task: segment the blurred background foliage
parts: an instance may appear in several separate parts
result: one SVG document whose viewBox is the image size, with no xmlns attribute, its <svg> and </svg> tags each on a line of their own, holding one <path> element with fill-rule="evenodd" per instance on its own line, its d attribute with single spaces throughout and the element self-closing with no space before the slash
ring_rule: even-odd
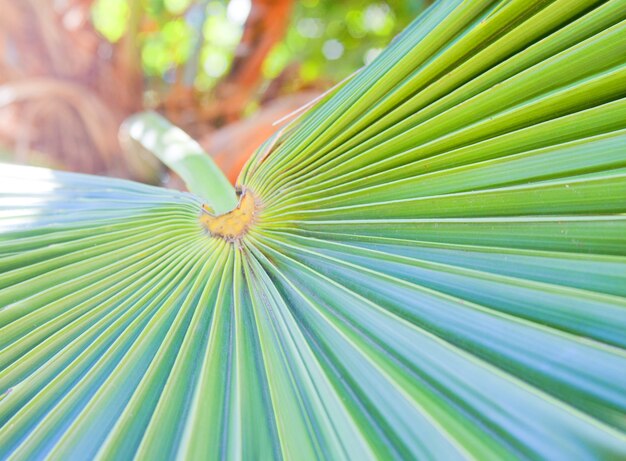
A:
<svg viewBox="0 0 626 461">
<path fill-rule="evenodd" d="M 0 159 L 77 171 L 126 177 L 152 183 L 166 183 L 172 180 L 157 163 L 142 155 L 132 143 L 118 137 L 119 124 L 134 111 L 156 109 L 198 139 L 233 180 L 252 151 L 277 128 L 275 123 L 371 61 L 429 2 L 404 0 L 24 0 L 0 0 L 0 111 Z"/>
</svg>

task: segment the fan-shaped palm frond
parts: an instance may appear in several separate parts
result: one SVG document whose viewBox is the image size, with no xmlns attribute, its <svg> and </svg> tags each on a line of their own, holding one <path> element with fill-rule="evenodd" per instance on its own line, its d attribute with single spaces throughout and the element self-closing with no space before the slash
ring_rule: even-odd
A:
<svg viewBox="0 0 626 461">
<path fill-rule="evenodd" d="M 435 3 L 372 63 L 265 144 L 241 172 L 238 209 L 216 218 L 238 201 L 198 155 L 186 156 L 178 141 L 154 149 L 186 177 L 194 195 L 117 180 L 4 165 L 0 180 L 0 306 L 0 391 L 0 456 L 18 459 L 54 458 L 311 459 L 590 459 L 624 459 L 626 447 L 626 1 L 480 1 L 449 0 Z"/>
</svg>

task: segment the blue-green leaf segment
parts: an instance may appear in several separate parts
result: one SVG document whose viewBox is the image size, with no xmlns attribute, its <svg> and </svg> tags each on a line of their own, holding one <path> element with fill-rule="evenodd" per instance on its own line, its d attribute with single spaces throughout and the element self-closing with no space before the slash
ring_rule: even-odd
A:
<svg viewBox="0 0 626 461">
<path fill-rule="evenodd" d="M 212 235 L 202 221 L 200 196 L 125 181 L 4 165 L 0 172 L 0 459 L 365 460 L 369 459 L 626 460 L 626 1 L 555 0 L 465 1 L 436 1 L 374 61 L 263 146 L 244 168 L 238 183 L 256 199 L 255 218 L 245 233 L 231 240 Z M 192 172 L 190 182 L 213 179 Z"/>
</svg>

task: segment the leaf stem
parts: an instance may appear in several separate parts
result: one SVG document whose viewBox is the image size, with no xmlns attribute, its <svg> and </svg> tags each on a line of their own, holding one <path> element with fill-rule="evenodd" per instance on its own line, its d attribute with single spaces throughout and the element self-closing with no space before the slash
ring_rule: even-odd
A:
<svg viewBox="0 0 626 461">
<path fill-rule="evenodd" d="M 159 159 L 182 178 L 189 190 L 203 199 L 216 215 L 224 214 L 232 210 L 237 206 L 238 202 L 235 190 L 226 177 L 213 160 L 202 148 L 199 144 L 181 129 L 175 126 L 162 116 L 152 111 L 134 114 L 126 120 L 123 128 L 131 138 Z"/>
</svg>

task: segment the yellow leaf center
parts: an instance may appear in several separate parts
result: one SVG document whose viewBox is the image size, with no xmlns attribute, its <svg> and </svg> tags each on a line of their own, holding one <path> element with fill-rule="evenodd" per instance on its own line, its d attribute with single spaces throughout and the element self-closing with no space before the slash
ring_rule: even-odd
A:
<svg viewBox="0 0 626 461">
<path fill-rule="evenodd" d="M 244 190 L 240 198 L 239 203 L 236 208 L 229 212 L 218 216 L 214 216 L 206 205 L 202 205 L 203 212 L 200 217 L 200 221 L 207 229 L 213 237 L 221 238 L 225 240 L 233 242 L 242 238 L 247 232 L 254 220 L 257 208 L 257 204 L 254 196 L 249 190 Z"/>
</svg>

